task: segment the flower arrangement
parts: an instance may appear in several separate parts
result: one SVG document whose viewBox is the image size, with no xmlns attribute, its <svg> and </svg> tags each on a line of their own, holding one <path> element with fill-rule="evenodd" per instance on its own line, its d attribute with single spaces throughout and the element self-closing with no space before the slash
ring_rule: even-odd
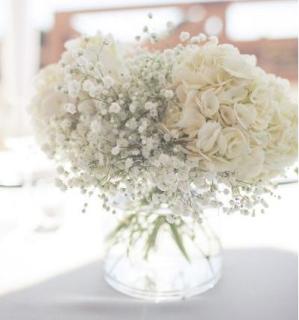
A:
<svg viewBox="0 0 299 320">
<path fill-rule="evenodd" d="M 59 163 L 57 185 L 63 189 L 78 187 L 84 192 L 96 192 L 102 198 L 104 209 L 115 211 L 115 195 L 121 194 L 137 203 L 150 204 L 152 208 L 168 207 L 174 215 L 196 215 L 199 219 L 206 206 L 219 206 L 227 213 L 236 212 L 253 215 L 268 206 L 262 194 L 273 194 L 271 179 L 284 171 L 287 166 L 293 163 L 297 155 L 297 110 L 295 102 L 290 98 L 290 90 L 288 82 L 265 72 L 257 66 L 255 57 L 238 53 L 238 49 L 229 44 L 219 44 L 215 37 L 209 38 L 202 34 L 192 38 L 184 31 L 180 37 L 182 42 L 174 48 L 161 51 L 152 51 L 139 47 L 134 52 L 116 43 L 111 36 L 81 37 L 66 43 L 66 50 L 58 64 L 50 65 L 40 72 L 36 82 L 36 94 L 33 99 L 30 108 L 38 139 L 44 151 Z"/>
<path fill-rule="evenodd" d="M 99 33 L 92 37 L 82 37 L 69 41 L 59 62 L 42 70 L 36 80 L 36 92 L 30 107 L 37 138 L 46 154 L 57 161 L 57 185 L 63 190 L 76 187 L 88 194 L 96 193 L 101 199 L 103 208 L 114 213 L 121 209 L 126 213 L 109 237 L 112 244 L 105 263 L 105 279 L 117 290 L 139 297 L 169 299 L 188 296 L 202 292 L 214 286 L 221 274 L 220 243 L 206 223 L 204 211 L 208 207 L 218 207 L 228 214 L 236 212 L 246 215 L 254 215 L 266 209 L 268 195 L 276 196 L 274 179 L 297 159 L 297 106 L 291 97 L 289 82 L 267 73 L 257 66 L 255 57 L 242 54 L 231 44 L 218 44 L 218 39 L 201 34 L 191 38 L 188 32 L 182 32 L 179 45 L 171 49 L 151 50 L 147 46 L 128 47 L 115 42 L 113 38 Z M 145 27 L 143 31 L 150 42 L 159 41 L 158 36 Z M 170 234 L 176 246 L 174 250 L 166 246 Z M 131 260 L 125 259 L 131 251 Z"/>
</svg>

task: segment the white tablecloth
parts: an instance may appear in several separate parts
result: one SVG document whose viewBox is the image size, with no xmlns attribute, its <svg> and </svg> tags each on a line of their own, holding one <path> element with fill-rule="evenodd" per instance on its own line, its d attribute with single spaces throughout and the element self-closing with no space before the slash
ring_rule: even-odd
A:
<svg viewBox="0 0 299 320">
<path fill-rule="evenodd" d="M 277 320 L 297 320 L 297 256 L 291 252 L 267 248 L 259 249 L 254 249 L 227 250 L 224 255 L 224 274 L 222 279 L 216 287 L 202 295 L 183 301 L 168 303 L 151 303 L 133 299 L 116 292 L 105 283 L 103 278 L 102 261 L 97 261 L 23 290 L 0 296 L 0 320 L 120 320 L 124 319 L 133 320 L 161 319 L 166 320 Z"/>
<path fill-rule="evenodd" d="M 83 215 L 79 213 L 85 200 L 77 193 L 57 194 L 57 190 L 41 183 L 37 187 L 0 189 L 0 320 L 123 320 L 169 320 L 297 320 L 297 258 L 294 252 L 297 248 L 296 242 L 298 221 L 298 185 L 285 185 L 278 188 L 283 197 L 281 201 L 271 201 L 269 213 L 254 218 L 235 215 L 221 217 L 221 237 L 224 247 L 230 249 L 225 252 L 223 278 L 215 288 L 205 294 L 185 301 L 155 304 L 136 300 L 122 295 L 114 291 L 104 282 L 101 258 L 103 251 L 103 240 L 106 232 L 110 231 L 109 222 L 110 218 L 99 211 L 98 201 L 90 202 L 88 214 Z M 41 219 L 41 212 L 46 219 Z"/>
</svg>

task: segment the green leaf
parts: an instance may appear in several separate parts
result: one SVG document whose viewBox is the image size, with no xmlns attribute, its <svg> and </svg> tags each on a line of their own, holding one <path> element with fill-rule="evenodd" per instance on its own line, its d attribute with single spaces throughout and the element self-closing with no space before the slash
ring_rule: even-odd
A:
<svg viewBox="0 0 299 320">
<path fill-rule="evenodd" d="M 183 255 L 189 263 L 191 262 L 184 245 L 183 242 L 183 241 L 177 229 L 177 226 L 173 223 L 168 223 L 174 239 L 178 247 L 182 253 Z"/>
<path fill-rule="evenodd" d="M 144 258 L 147 259 L 148 257 L 149 252 L 155 245 L 158 233 L 160 228 L 165 222 L 165 221 L 164 217 L 158 217 L 155 222 L 155 224 L 152 232 L 150 233 L 148 238 L 146 247 L 145 252 Z"/>
</svg>

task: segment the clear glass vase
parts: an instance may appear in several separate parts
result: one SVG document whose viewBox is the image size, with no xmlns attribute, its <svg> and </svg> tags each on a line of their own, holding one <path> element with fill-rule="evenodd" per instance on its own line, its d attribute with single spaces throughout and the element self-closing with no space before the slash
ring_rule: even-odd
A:
<svg viewBox="0 0 299 320">
<path fill-rule="evenodd" d="M 109 244 L 105 261 L 105 279 L 113 288 L 123 293 L 134 297 L 157 301 L 182 299 L 205 292 L 214 286 L 220 278 L 222 262 L 220 241 L 205 218 L 200 222 L 190 218 L 177 218 L 172 221 L 165 216 L 152 214 L 148 215 L 138 214 L 131 214 L 122 219 L 109 237 Z"/>
</svg>

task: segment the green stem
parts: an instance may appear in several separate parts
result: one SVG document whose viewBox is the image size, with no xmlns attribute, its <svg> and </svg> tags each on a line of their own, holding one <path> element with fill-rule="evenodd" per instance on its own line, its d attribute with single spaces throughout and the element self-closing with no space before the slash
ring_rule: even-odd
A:
<svg viewBox="0 0 299 320">
<path fill-rule="evenodd" d="M 177 229 L 177 226 L 173 223 L 168 223 L 169 226 L 172 233 L 174 239 L 178 247 L 183 255 L 189 263 L 191 262 L 184 245 L 183 242 L 183 240 Z"/>
<path fill-rule="evenodd" d="M 165 218 L 163 217 L 159 217 L 155 220 L 154 225 L 154 227 L 152 231 L 149 235 L 146 246 L 144 258 L 148 260 L 148 256 L 151 249 L 155 247 L 156 241 L 160 227 L 165 223 Z"/>
</svg>

